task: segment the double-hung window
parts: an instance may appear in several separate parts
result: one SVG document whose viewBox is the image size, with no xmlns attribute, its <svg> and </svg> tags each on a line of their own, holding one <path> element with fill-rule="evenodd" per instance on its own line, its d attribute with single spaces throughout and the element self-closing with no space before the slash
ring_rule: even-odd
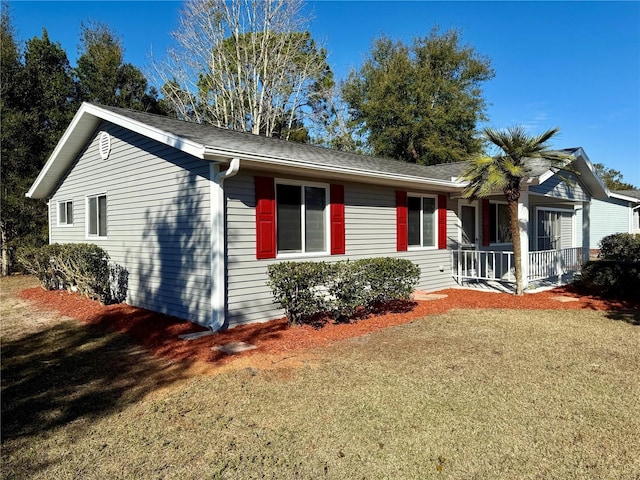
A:
<svg viewBox="0 0 640 480">
<path fill-rule="evenodd" d="M 68 226 L 73 225 L 73 202 L 70 200 L 66 201 L 61 201 L 57 203 L 58 217 L 58 226 Z"/>
<path fill-rule="evenodd" d="M 409 195 L 407 199 L 407 205 L 408 215 L 407 219 L 408 235 L 408 247 L 431 247 L 435 248 L 437 245 L 437 206 L 436 197 L 432 196 L 413 196 Z"/>
<path fill-rule="evenodd" d="M 490 239 L 491 243 L 511 243 L 510 223 L 508 205 L 500 203 L 490 203 Z"/>
<path fill-rule="evenodd" d="M 344 255 L 346 250 L 345 233 L 345 215 L 344 186 L 339 184 L 324 184 L 286 180 L 277 180 L 272 177 L 254 176 L 256 205 L 256 259 L 275 258 L 279 256 L 322 255 Z"/>
<path fill-rule="evenodd" d="M 276 229 L 278 254 L 299 253 L 328 253 L 328 185 L 285 183 L 277 182 L 276 187 L 276 203 L 277 225 Z"/>
<path fill-rule="evenodd" d="M 100 195 L 88 196 L 86 201 L 87 211 L 86 219 L 87 217 L 87 237 L 107 238 L 107 194 L 102 194 Z"/>
</svg>

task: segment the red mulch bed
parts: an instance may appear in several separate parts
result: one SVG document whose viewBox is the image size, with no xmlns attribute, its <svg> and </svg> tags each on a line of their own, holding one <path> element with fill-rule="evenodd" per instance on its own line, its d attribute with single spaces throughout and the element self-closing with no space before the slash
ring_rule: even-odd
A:
<svg viewBox="0 0 640 480">
<path fill-rule="evenodd" d="M 320 329 L 307 325 L 290 328 L 284 318 L 264 323 L 256 323 L 237 327 L 195 340 L 187 341 L 179 339 L 178 335 L 206 330 L 201 326 L 172 317 L 124 304 L 105 306 L 77 294 L 64 291 L 47 291 L 37 287 L 21 291 L 19 297 L 33 302 L 37 308 L 52 309 L 88 324 L 124 333 L 156 355 L 175 360 L 191 360 L 221 364 L 228 360 L 229 356 L 211 349 L 212 346 L 238 341 L 243 341 L 256 345 L 258 349 L 243 353 L 243 355 L 259 352 L 270 354 L 280 354 L 288 351 L 323 345 L 341 339 L 360 336 L 390 326 L 404 324 L 428 315 L 446 312 L 453 308 L 551 309 L 557 310 L 574 309 L 640 311 L 640 300 L 629 302 L 620 302 L 576 293 L 569 287 L 562 287 L 543 292 L 516 296 L 510 294 L 461 289 L 448 289 L 436 293 L 447 294 L 446 298 L 429 301 L 416 301 L 392 306 L 387 310 L 349 324 L 327 322 Z M 553 299 L 559 296 L 577 298 L 577 301 L 563 302 Z"/>
</svg>

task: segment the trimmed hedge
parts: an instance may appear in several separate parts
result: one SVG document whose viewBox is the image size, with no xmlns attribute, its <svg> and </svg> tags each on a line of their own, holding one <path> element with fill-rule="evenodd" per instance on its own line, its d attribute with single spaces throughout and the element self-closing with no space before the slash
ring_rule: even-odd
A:
<svg viewBox="0 0 640 480">
<path fill-rule="evenodd" d="M 81 294 L 105 304 L 120 303 L 126 299 L 128 284 L 128 271 L 121 266 L 111 262 L 108 254 L 101 248 L 93 244 L 77 243 L 79 244 L 52 244 L 37 248 L 29 247 L 19 248 L 16 253 L 17 260 L 25 270 L 38 278 L 43 288 L 50 290 L 61 289 L 76 290 Z"/>
<path fill-rule="evenodd" d="M 605 236 L 600 242 L 600 249 L 599 258 L 609 260 L 615 260 L 625 262 L 640 262 L 640 234 L 635 234 L 622 233 Z"/>
<path fill-rule="evenodd" d="M 587 289 L 604 297 L 627 299 L 637 298 L 640 293 L 640 262 L 631 262 L 609 259 L 605 260 L 590 261 L 583 265 L 581 273 L 581 283 Z"/>
<path fill-rule="evenodd" d="M 637 297 L 640 290 L 640 234 L 633 234 L 621 233 L 607 236 L 600 241 L 600 251 L 599 256 L 600 260 L 587 262 L 581 269 L 580 283 L 591 292 L 607 297 L 624 299 Z"/>
<path fill-rule="evenodd" d="M 291 325 L 303 323 L 316 314 L 327 314 L 336 320 L 345 321 L 361 307 L 368 311 L 372 310 L 375 306 L 396 300 L 408 300 L 419 280 L 420 268 L 408 260 L 393 258 L 372 258 L 355 261 L 342 261 L 333 263 L 321 262 L 286 262 L 269 265 L 268 270 L 268 284 L 272 290 L 275 301 L 283 308 Z"/>
</svg>

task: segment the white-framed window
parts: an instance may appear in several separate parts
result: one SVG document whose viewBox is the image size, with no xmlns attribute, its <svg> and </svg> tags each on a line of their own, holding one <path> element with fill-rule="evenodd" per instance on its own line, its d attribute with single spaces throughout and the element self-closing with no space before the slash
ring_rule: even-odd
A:
<svg viewBox="0 0 640 480">
<path fill-rule="evenodd" d="M 459 203 L 458 215 L 459 221 L 459 241 L 462 246 L 477 246 L 478 236 L 477 202 L 470 202 L 467 200 L 460 200 Z"/>
<path fill-rule="evenodd" d="M 107 238 L 107 194 L 99 194 L 86 197 L 86 208 L 87 212 L 86 219 L 86 235 L 90 238 Z"/>
<path fill-rule="evenodd" d="M 277 252 L 278 256 L 285 256 L 289 254 L 328 254 L 329 246 L 329 200 L 329 185 L 283 180 L 276 180 L 276 230 Z"/>
<path fill-rule="evenodd" d="M 538 251 L 547 250 L 554 250 L 567 247 L 573 245 L 574 233 L 574 211 L 562 209 L 542 207 L 536 207 L 536 245 Z"/>
<path fill-rule="evenodd" d="M 57 212 L 58 226 L 69 226 L 73 225 L 73 200 L 67 200 L 65 201 L 59 201 L 57 204 Z"/>
<path fill-rule="evenodd" d="M 495 244 L 502 244 L 511 243 L 512 239 L 510 229 L 509 209 L 507 203 L 490 203 L 490 243 Z"/>
<path fill-rule="evenodd" d="M 408 244 L 409 248 L 420 248 L 424 247 L 433 248 L 437 248 L 437 196 L 413 195 L 409 194 L 407 198 L 408 216 L 407 220 L 408 226 Z"/>
</svg>

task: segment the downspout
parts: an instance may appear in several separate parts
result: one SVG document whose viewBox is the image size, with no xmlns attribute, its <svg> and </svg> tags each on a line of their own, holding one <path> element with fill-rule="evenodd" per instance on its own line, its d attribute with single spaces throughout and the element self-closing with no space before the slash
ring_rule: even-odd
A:
<svg viewBox="0 0 640 480">
<path fill-rule="evenodd" d="M 51 208 L 51 202 L 50 198 L 47 202 L 47 213 L 48 217 L 47 221 L 48 227 L 48 243 L 51 244 L 52 242 L 52 229 Z M 57 211 L 55 215 L 58 215 Z"/>
<path fill-rule="evenodd" d="M 209 328 L 214 332 L 220 330 L 225 325 L 226 317 L 226 252 L 225 203 L 224 180 L 233 177 L 238 173 L 240 166 L 240 158 L 233 158 L 227 170 L 220 171 L 220 164 L 210 164 L 211 194 L 211 293 L 211 321 Z"/>
</svg>

